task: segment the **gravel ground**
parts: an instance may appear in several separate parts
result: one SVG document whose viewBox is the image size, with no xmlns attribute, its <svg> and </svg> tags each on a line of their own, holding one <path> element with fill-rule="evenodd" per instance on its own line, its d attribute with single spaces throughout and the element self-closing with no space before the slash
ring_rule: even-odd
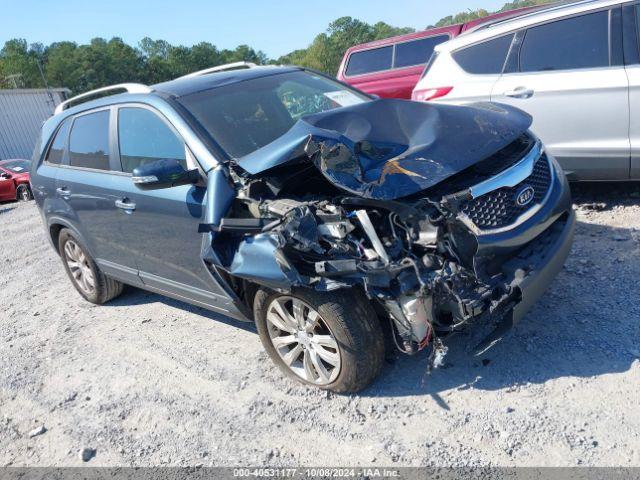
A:
<svg viewBox="0 0 640 480">
<path fill-rule="evenodd" d="M 465 336 L 452 337 L 445 367 L 425 376 L 426 355 L 396 358 L 373 385 L 359 395 L 341 396 L 303 387 L 284 379 L 263 351 L 253 326 L 133 288 L 109 305 L 94 306 L 82 300 L 66 278 L 60 261 L 49 245 L 34 204 L 0 203 L 0 465 L 75 466 L 87 461 L 92 466 L 149 465 L 427 465 L 431 466 L 550 465 L 640 466 L 640 292 L 640 191 L 637 186 L 596 185 L 574 187 L 579 222 L 573 254 L 549 291 L 506 340 L 479 359 L 468 356 Z"/>
</svg>

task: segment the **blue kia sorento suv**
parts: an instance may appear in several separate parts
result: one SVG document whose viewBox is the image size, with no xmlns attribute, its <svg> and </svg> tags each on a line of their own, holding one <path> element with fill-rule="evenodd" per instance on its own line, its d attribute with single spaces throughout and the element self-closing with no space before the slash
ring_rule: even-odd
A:
<svg viewBox="0 0 640 480">
<path fill-rule="evenodd" d="M 429 347 L 431 368 L 441 364 L 447 335 L 466 327 L 489 333 L 475 348 L 481 352 L 500 339 L 512 324 L 521 319 L 559 271 L 571 247 L 575 218 L 564 173 L 529 129 L 532 117 L 508 105 L 484 103 L 463 107 L 374 98 L 319 73 L 297 67 L 262 67 L 241 63 L 212 68 L 157 85 L 124 84 L 93 91 L 63 102 L 43 127 L 31 169 L 31 184 L 48 236 L 76 290 L 88 301 L 100 304 L 119 296 L 125 284 L 162 294 L 245 321 L 254 321 L 266 351 L 285 374 L 302 382 L 338 392 L 356 391 L 366 386 L 381 369 L 386 347 L 410 354 Z"/>
</svg>

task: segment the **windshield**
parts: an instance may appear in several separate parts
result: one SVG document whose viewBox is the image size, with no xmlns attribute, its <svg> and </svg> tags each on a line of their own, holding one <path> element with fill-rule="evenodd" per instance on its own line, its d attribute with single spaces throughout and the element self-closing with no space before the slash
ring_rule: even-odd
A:
<svg viewBox="0 0 640 480">
<path fill-rule="evenodd" d="M 251 153 L 281 137 L 303 116 L 322 112 L 371 100 L 367 96 L 322 76 L 303 71 L 285 73 L 262 77 L 204 91 L 182 97 L 179 101 L 191 112 L 217 143 L 233 158 L 239 158 Z"/>
<path fill-rule="evenodd" d="M 25 173 L 29 171 L 29 162 L 25 160 L 13 160 L 9 161 L 0 163 L 0 167 L 1 167 L 14 173 Z"/>
</svg>

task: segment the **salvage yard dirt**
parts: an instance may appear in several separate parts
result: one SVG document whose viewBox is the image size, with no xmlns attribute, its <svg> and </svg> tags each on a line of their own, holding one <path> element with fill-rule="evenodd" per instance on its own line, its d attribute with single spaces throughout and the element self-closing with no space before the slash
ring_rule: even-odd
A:
<svg viewBox="0 0 640 480">
<path fill-rule="evenodd" d="M 370 388 L 357 395 L 342 396 L 300 386 L 284 378 L 266 356 L 253 327 L 198 308 L 135 289 L 103 307 L 84 302 L 66 278 L 60 260 L 48 244 L 35 204 L 0 203 L 0 465 L 110 466 L 121 465 L 399 465 L 557 465 L 640 466 L 640 193 L 638 185 L 574 186 L 578 222 L 575 245 L 564 269 L 538 304 L 503 342 L 478 359 L 467 354 L 468 336 L 451 337 L 445 367 L 426 375 L 427 354 L 396 358 Z"/>
</svg>

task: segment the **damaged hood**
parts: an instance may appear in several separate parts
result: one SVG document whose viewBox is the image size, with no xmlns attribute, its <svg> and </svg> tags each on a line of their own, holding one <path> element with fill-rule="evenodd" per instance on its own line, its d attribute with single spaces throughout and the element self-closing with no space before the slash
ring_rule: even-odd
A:
<svg viewBox="0 0 640 480">
<path fill-rule="evenodd" d="M 533 118 L 516 108 L 501 104 L 482 103 L 463 107 L 389 99 L 380 99 L 303 117 L 285 134 L 273 142 L 238 160 L 238 165 L 251 175 L 259 175 L 271 168 L 295 161 L 312 161 L 328 180 L 345 191 L 367 198 L 390 200 L 410 195 L 431 187 L 497 152 L 515 140 L 530 127 Z"/>
</svg>

